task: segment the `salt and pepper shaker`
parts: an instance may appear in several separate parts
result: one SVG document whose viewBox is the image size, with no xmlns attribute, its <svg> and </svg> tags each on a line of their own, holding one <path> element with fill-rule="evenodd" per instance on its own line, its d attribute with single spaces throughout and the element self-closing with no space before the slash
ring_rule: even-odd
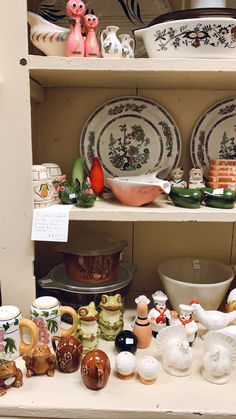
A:
<svg viewBox="0 0 236 419">
<path fill-rule="evenodd" d="M 148 347 L 150 344 L 152 337 L 152 327 L 148 319 L 148 305 L 151 301 L 144 295 L 142 295 L 135 299 L 135 301 L 137 305 L 137 315 L 133 329 L 133 331 L 136 336 L 138 340 L 138 348 L 144 349 Z"/>
</svg>

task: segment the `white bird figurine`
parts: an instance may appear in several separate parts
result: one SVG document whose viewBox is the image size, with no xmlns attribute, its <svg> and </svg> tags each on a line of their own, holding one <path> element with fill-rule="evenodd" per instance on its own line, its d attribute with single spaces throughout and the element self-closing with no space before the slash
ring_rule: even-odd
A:
<svg viewBox="0 0 236 419">
<path fill-rule="evenodd" d="M 185 328 L 183 325 L 175 325 L 163 328 L 158 334 L 156 338 L 156 344 L 158 355 L 161 358 L 163 367 L 168 373 L 172 375 L 181 377 L 189 375 L 191 373 L 192 357 L 192 349 L 189 344 Z"/>
<path fill-rule="evenodd" d="M 216 330 L 221 329 L 227 326 L 231 323 L 236 319 L 236 310 L 228 313 L 220 312 L 222 311 L 212 310 L 206 310 L 201 306 L 199 302 L 193 301 L 191 303 L 191 307 L 193 308 L 193 312 L 197 319 L 206 329 L 211 330 Z"/>
<path fill-rule="evenodd" d="M 232 369 L 232 364 L 236 359 L 236 340 L 230 336 L 227 335 L 219 331 L 211 331 L 206 334 L 204 341 L 204 353 L 202 363 L 201 374 L 206 380 L 215 384 L 224 384 L 228 382 L 230 378 Z"/>
</svg>

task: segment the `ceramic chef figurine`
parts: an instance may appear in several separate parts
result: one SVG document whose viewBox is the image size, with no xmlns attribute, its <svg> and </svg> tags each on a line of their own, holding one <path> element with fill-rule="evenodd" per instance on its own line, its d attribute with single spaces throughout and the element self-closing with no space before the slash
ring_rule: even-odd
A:
<svg viewBox="0 0 236 419">
<path fill-rule="evenodd" d="M 192 168 L 189 172 L 189 186 L 188 184 L 189 189 L 200 189 L 205 187 L 205 184 L 203 178 L 203 169 L 201 168 Z"/>
<path fill-rule="evenodd" d="M 92 14 L 86 14 L 83 19 L 83 24 L 86 30 L 85 51 L 85 57 L 93 58 L 100 57 L 101 55 L 99 45 L 97 40 L 96 31 L 97 27 L 98 29 L 99 22 L 98 17 L 91 13 Z"/>
<path fill-rule="evenodd" d="M 83 345 L 83 349 L 85 353 L 92 349 L 97 348 L 100 334 L 100 330 L 98 324 L 98 312 L 96 309 L 94 302 L 90 302 L 90 304 L 86 306 L 82 306 L 78 311 L 78 322 L 76 330 L 74 334 L 77 337 L 81 340 Z"/>
<path fill-rule="evenodd" d="M 70 28 L 68 36 L 66 42 L 66 57 L 84 57 L 85 48 L 84 43 L 84 39 L 81 30 L 81 24 L 82 18 L 85 14 L 86 10 L 85 4 L 80 0 L 69 0 L 66 6 L 66 10 L 67 14 L 70 19 Z"/>
<path fill-rule="evenodd" d="M 145 384 L 152 384 L 155 382 L 160 368 L 159 363 L 153 356 L 149 356 L 147 355 L 138 359 L 137 360 L 137 366 L 138 376 L 139 380 Z"/>
<path fill-rule="evenodd" d="M 122 298 L 120 294 L 117 294 L 113 296 L 103 295 L 101 298 L 100 306 L 101 310 L 99 316 L 99 325 L 101 332 L 101 337 L 106 340 L 110 341 L 114 341 L 117 335 L 123 328 L 123 316 L 122 309 L 123 305 L 122 302 Z"/>
<path fill-rule="evenodd" d="M 160 291 L 156 291 L 152 296 L 154 304 L 155 307 L 150 310 L 148 314 L 148 319 L 152 327 L 152 332 L 154 337 L 156 337 L 157 333 L 165 326 L 169 326 L 171 317 L 169 308 L 167 310 L 166 303 L 168 299 L 168 298 L 164 292 Z"/>
<path fill-rule="evenodd" d="M 198 327 L 192 316 L 193 310 L 191 306 L 183 304 L 180 304 L 179 307 L 180 312 L 178 317 L 173 319 L 172 317 L 170 324 L 173 325 L 182 324 L 185 328 L 185 329 L 187 336 L 188 341 L 190 345 L 191 346 L 195 339 L 197 334 L 198 328 Z"/>
<path fill-rule="evenodd" d="M 22 372 L 18 367 L 17 369 L 16 365 L 14 361 L 9 361 L 1 359 L 0 362 L 0 396 L 2 396 L 6 394 L 7 390 L 11 387 L 20 388 L 23 384 L 23 376 Z"/>
<path fill-rule="evenodd" d="M 204 346 L 204 353 L 202 363 L 201 374 L 206 380 L 215 384 L 223 384 L 227 383 L 230 379 L 231 374 L 232 370 L 232 365 L 236 358 L 236 341 L 233 337 L 219 331 L 210 331 L 205 335 L 203 344 Z"/>
<path fill-rule="evenodd" d="M 115 361 L 115 365 L 118 377 L 126 380 L 131 378 L 135 375 L 134 374 L 136 367 L 136 361 L 135 356 L 131 353 L 127 351 L 122 351 L 116 356 Z"/>
<path fill-rule="evenodd" d="M 183 179 L 184 175 L 184 171 L 182 167 L 179 167 L 172 169 L 170 175 L 170 183 L 171 187 L 186 188 L 187 188 L 187 182 Z"/>
<path fill-rule="evenodd" d="M 191 373 L 192 357 L 192 349 L 189 344 L 185 328 L 183 325 L 175 325 L 163 328 L 158 334 L 156 338 L 156 344 L 158 355 L 161 358 L 163 367 L 168 373 L 172 375 L 181 377 L 189 375 Z"/>
<path fill-rule="evenodd" d="M 52 354 L 48 346 L 46 345 L 39 345 L 34 348 L 34 349 L 31 355 L 27 354 L 23 356 L 23 360 L 25 361 L 26 371 L 26 377 L 30 377 L 34 375 L 41 375 L 46 374 L 51 377 L 54 375 L 54 372 L 56 364 L 56 355 Z"/>
<path fill-rule="evenodd" d="M 144 295 L 142 295 L 135 299 L 135 303 L 137 304 L 137 314 L 134 325 L 133 330 L 133 331 L 137 338 L 138 342 L 138 348 L 143 349 L 147 348 L 150 345 L 152 337 L 152 327 L 148 319 L 148 305 L 151 301 Z"/>
<path fill-rule="evenodd" d="M 236 310 L 236 288 L 232 289 L 228 296 L 227 301 L 225 308 L 226 312 L 230 312 Z"/>
</svg>

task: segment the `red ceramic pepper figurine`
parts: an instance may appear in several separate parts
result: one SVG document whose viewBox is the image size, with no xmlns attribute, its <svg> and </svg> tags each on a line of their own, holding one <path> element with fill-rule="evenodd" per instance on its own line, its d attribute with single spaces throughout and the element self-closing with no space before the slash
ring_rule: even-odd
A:
<svg viewBox="0 0 236 419">
<path fill-rule="evenodd" d="M 84 40 L 81 29 L 81 18 L 85 15 L 86 9 L 84 2 L 80 0 L 68 0 L 66 8 L 67 14 L 70 19 L 70 31 L 66 43 L 66 56 L 71 57 L 84 57 Z"/>
<path fill-rule="evenodd" d="M 90 177 L 91 185 L 93 190 L 96 195 L 100 195 L 103 193 L 104 189 L 104 176 L 102 167 L 98 157 L 94 157 L 90 173 Z"/>
</svg>

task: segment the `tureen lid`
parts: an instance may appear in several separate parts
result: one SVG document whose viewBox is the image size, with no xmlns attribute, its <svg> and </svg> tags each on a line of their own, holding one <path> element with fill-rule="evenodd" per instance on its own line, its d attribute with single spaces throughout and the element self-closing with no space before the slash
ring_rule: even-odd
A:
<svg viewBox="0 0 236 419">
<path fill-rule="evenodd" d="M 56 250 L 60 252 L 67 253 L 84 256 L 97 256 L 108 255 L 113 254 L 120 251 L 127 245 L 127 241 L 102 236 L 98 235 L 79 235 L 77 242 L 76 241 L 64 243 L 56 247 Z"/>
</svg>

